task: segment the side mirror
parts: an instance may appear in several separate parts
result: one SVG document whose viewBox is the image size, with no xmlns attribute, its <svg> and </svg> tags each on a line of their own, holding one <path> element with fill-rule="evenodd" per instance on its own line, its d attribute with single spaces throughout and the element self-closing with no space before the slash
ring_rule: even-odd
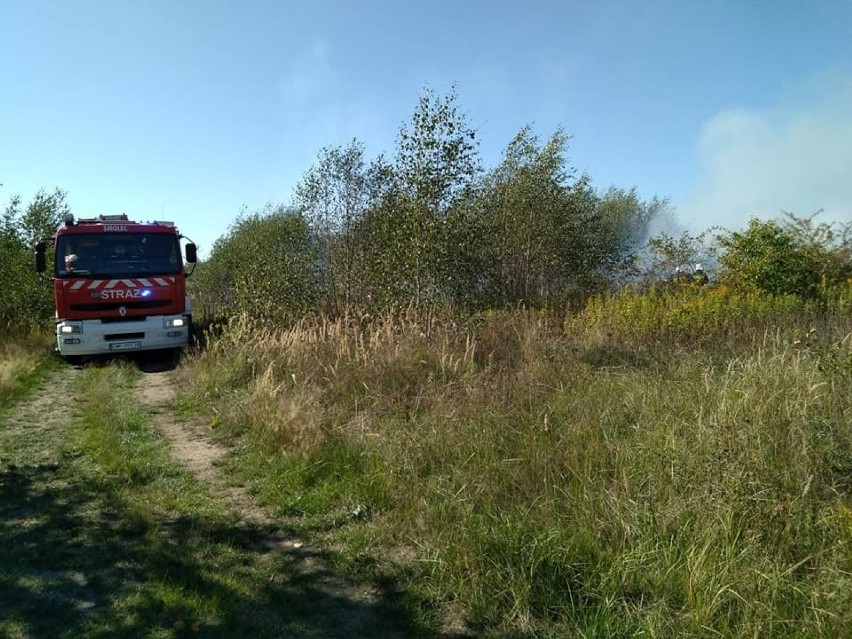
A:
<svg viewBox="0 0 852 639">
<path fill-rule="evenodd" d="M 197 263 L 197 251 L 195 243 L 189 243 L 185 246 L 186 262 L 189 263 Z"/>
<path fill-rule="evenodd" d="M 35 247 L 34 255 L 35 267 L 36 272 L 43 273 L 46 271 L 46 244 L 43 242 L 38 242 Z"/>
</svg>

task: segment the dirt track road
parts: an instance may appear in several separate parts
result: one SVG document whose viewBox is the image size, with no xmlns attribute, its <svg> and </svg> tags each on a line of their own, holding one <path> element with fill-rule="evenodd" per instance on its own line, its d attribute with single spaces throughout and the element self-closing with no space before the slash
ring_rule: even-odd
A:
<svg viewBox="0 0 852 639">
<path fill-rule="evenodd" d="M 210 437 L 208 426 L 178 417 L 171 407 L 174 396 L 173 370 L 142 371 L 133 388 L 133 397 L 146 415 L 152 431 L 168 441 L 171 454 L 219 503 L 218 508 L 227 512 L 228 523 L 198 521 L 197 515 L 184 527 L 180 514 L 159 522 L 156 509 L 138 516 L 146 521 L 141 531 L 125 532 L 115 511 L 125 506 L 101 478 L 81 475 L 77 467 L 86 453 L 74 450 L 65 437 L 81 417 L 75 396 L 87 371 L 66 367 L 52 372 L 30 398 L 0 412 L 0 542 L 10 550 L 0 561 L 0 637 L 89 636 L 92 628 L 108 628 L 142 636 L 231 636 L 241 623 L 236 612 L 183 621 L 180 601 L 156 600 L 162 585 L 179 571 L 177 596 L 201 598 L 194 608 L 205 609 L 203 597 L 222 598 L 217 582 L 232 580 L 249 563 L 253 570 L 272 575 L 266 584 L 242 584 L 231 597 L 244 597 L 253 617 L 263 617 L 263 628 L 278 628 L 270 637 L 407 637 L 407 624 L 387 615 L 379 593 L 372 586 L 353 583 L 330 569 L 310 543 L 287 535 L 272 515 L 256 504 L 244 488 L 229 482 L 219 466 L 229 452 Z M 209 560 L 190 563 L 185 556 L 210 538 Z M 206 574 L 222 561 L 211 553 L 232 553 L 236 550 L 244 555 L 223 561 L 228 568 L 224 575 Z M 63 611 L 52 626 L 48 612 L 60 605 Z M 187 565 L 198 571 L 198 576 L 186 577 Z M 97 470 L 97 459 L 85 462 Z M 190 546 L 186 536 L 195 535 Z"/>
</svg>

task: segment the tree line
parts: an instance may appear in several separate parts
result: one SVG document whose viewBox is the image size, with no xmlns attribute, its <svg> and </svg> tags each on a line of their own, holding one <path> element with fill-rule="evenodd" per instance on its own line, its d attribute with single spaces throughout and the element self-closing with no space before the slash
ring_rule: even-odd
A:
<svg viewBox="0 0 852 639">
<path fill-rule="evenodd" d="M 653 221 L 672 212 L 666 199 L 642 200 L 635 189 L 612 188 L 597 193 L 588 175 L 578 174 L 565 159 L 569 136 L 559 129 L 543 141 L 528 126 L 521 129 L 507 147 L 498 166 L 483 171 L 474 130 L 460 110 L 455 90 L 442 97 L 428 88 L 421 95 L 410 121 L 399 129 L 394 155 L 367 159 L 364 145 L 355 138 L 342 146 L 324 148 L 296 186 L 291 203 L 241 215 L 213 247 L 194 284 L 200 296 L 255 315 L 315 308 L 338 312 L 351 307 L 374 309 L 398 305 L 443 305 L 478 309 L 520 304 L 577 303 L 629 273 Z"/>
<path fill-rule="evenodd" d="M 643 287 L 668 284 L 679 267 L 689 271 L 700 261 L 718 283 L 813 299 L 852 278 L 852 233 L 849 225 L 817 223 L 816 214 L 803 219 L 788 213 L 780 220 L 752 219 L 743 232 L 712 228 L 695 236 L 688 233 L 652 235 L 652 229 L 676 224 L 673 208 L 665 198 L 642 199 L 635 188 L 595 189 L 588 174 L 579 174 L 566 159 L 570 137 L 559 129 L 543 140 L 527 125 L 509 142 L 497 166 L 484 171 L 478 152 L 476 133 L 459 107 L 455 89 L 442 96 L 427 88 L 422 93 L 410 120 L 400 128 L 393 154 L 368 159 L 364 144 L 355 139 L 341 146 L 323 148 L 300 180 L 290 203 L 242 214 L 216 243 L 193 284 L 199 298 L 221 308 L 267 319 L 317 309 L 337 313 L 352 308 L 374 310 L 411 305 L 439 305 L 471 310 L 517 306 L 581 306 L 588 297 L 626 285 Z"/>
<path fill-rule="evenodd" d="M 219 314 L 245 313 L 264 320 L 313 311 L 340 313 L 352 308 L 370 312 L 408 305 L 437 305 L 473 311 L 514 306 L 578 308 L 591 296 L 628 285 L 644 287 L 668 284 L 677 269 L 701 262 L 718 283 L 814 299 L 852 279 L 852 232 L 849 225 L 818 223 L 815 215 L 801 219 L 789 213 L 780 220 L 752 219 L 744 230 L 709 229 L 698 235 L 652 233 L 652 229 L 676 225 L 673 208 L 665 198 L 642 199 L 635 188 L 596 189 L 587 173 L 578 173 L 566 158 L 570 137 L 561 129 L 542 139 L 527 125 L 508 143 L 497 166 L 484 170 L 478 151 L 477 133 L 460 109 L 455 89 L 442 96 L 427 87 L 421 94 L 410 120 L 400 127 L 392 154 L 368 158 L 364 144 L 355 138 L 340 146 L 322 148 L 295 188 L 290 202 L 238 215 L 190 281 L 195 304 Z M 5 266 L 0 272 L 0 325 L 23 326 L 52 317 L 51 292 L 31 271 L 33 242 L 50 235 L 69 209 L 64 191 L 40 191 L 27 207 L 14 196 L 0 219 L 0 250 Z"/>
<path fill-rule="evenodd" d="M 36 242 L 51 236 L 66 213 L 70 212 L 66 193 L 59 188 L 52 191 L 40 190 L 25 207 L 19 195 L 13 195 L 0 216 L 0 304 L 0 328 L 5 330 L 33 328 L 50 320 L 53 316 L 53 289 L 39 278 L 34 271 L 33 251 Z"/>
</svg>

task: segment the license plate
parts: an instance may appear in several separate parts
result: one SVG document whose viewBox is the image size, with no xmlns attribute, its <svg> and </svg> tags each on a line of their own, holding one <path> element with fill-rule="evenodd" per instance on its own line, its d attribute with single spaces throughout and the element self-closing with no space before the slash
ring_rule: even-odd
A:
<svg viewBox="0 0 852 639">
<path fill-rule="evenodd" d="M 108 346 L 111 351 L 141 349 L 141 341 L 132 341 L 130 342 L 120 342 L 112 343 Z"/>
</svg>

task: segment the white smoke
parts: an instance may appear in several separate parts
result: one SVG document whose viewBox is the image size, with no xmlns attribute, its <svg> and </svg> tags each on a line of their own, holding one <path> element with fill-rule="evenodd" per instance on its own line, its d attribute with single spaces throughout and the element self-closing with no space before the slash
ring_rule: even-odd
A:
<svg viewBox="0 0 852 639">
<path fill-rule="evenodd" d="M 742 229 L 752 216 L 763 219 L 780 217 L 784 210 L 802 218 L 822 210 L 816 222 L 852 223 L 852 77 L 832 75 L 820 78 L 811 89 L 813 93 L 797 100 L 795 105 L 762 110 L 740 108 L 722 111 L 704 123 L 697 148 L 703 171 L 696 187 L 678 207 L 680 220 L 692 230 L 702 230 L 718 224 L 730 230 Z"/>
</svg>

